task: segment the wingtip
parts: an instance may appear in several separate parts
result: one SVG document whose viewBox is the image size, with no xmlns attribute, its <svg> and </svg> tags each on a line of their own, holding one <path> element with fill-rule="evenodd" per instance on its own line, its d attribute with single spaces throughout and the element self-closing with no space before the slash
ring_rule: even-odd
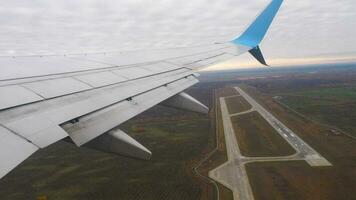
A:
<svg viewBox="0 0 356 200">
<path fill-rule="evenodd" d="M 259 46 L 258 46 L 254 48 L 250 50 L 249 49 L 249 53 L 258 61 L 263 65 L 268 66 L 269 66 L 266 62 L 264 58 L 263 54 Z"/>
<path fill-rule="evenodd" d="M 272 0 L 272 2 L 268 4 L 268 5 L 261 13 L 245 31 L 241 36 L 231 41 L 233 43 L 251 47 L 253 48 L 259 45 L 263 39 L 273 21 L 273 20 L 278 12 L 283 2 L 283 0 Z"/>
</svg>

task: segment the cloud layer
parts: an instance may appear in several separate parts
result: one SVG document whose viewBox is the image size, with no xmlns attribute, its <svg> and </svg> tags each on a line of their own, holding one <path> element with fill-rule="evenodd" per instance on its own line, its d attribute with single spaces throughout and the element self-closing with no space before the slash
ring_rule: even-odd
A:
<svg viewBox="0 0 356 200">
<path fill-rule="evenodd" d="M 77 52 L 110 50 L 115 49 L 124 50 L 158 48 L 227 41 L 237 36 L 267 4 L 270 0 L 221 0 L 217 1 L 199 0 L 180 1 L 176 0 L 81 0 L 62 0 L 58 1 L 38 0 L 5 0 L 0 3 L 0 54 L 49 53 Z M 262 47 L 268 56 L 278 58 L 299 57 L 326 54 L 339 54 L 356 52 L 356 11 L 356 4 L 354 0 L 337 1 L 333 0 L 286 0 Z"/>
</svg>

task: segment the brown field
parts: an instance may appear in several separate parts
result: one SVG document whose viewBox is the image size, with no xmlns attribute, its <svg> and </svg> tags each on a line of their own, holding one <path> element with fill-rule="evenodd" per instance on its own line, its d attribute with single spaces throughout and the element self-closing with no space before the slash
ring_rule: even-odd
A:
<svg viewBox="0 0 356 200">
<path fill-rule="evenodd" d="M 318 199 L 323 200 L 334 200 L 338 199 L 343 200 L 348 200 L 355 199 L 356 180 L 355 179 L 356 173 L 355 166 L 346 166 L 341 168 L 337 167 L 319 167 L 311 168 L 306 162 L 300 161 L 293 162 L 275 162 L 253 163 L 248 164 L 246 167 L 256 200 L 297 200 L 301 199 L 306 200 L 314 200 Z"/>
<path fill-rule="evenodd" d="M 218 88 L 217 95 L 220 97 L 227 97 L 236 95 L 240 94 L 233 88 L 229 87 L 224 87 L 219 89 Z"/>
<path fill-rule="evenodd" d="M 293 154 L 295 151 L 273 128 L 257 111 L 250 113 L 238 116 L 232 117 L 232 121 L 241 152 L 245 156 L 255 157 L 272 156 L 284 156 Z"/>
<path fill-rule="evenodd" d="M 225 98 L 226 102 L 229 113 L 232 114 L 241 112 L 246 111 L 250 109 L 251 109 L 251 105 L 241 96 L 235 96 L 237 97 Z"/>
</svg>

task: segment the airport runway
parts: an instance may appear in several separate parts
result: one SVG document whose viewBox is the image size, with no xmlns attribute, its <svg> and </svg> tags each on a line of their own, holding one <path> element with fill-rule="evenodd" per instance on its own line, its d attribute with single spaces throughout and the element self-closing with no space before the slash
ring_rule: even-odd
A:
<svg viewBox="0 0 356 200">
<path fill-rule="evenodd" d="M 296 150 L 300 157 L 304 158 L 304 160 L 308 162 L 309 165 L 314 166 L 331 166 L 331 163 L 329 162 L 311 147 L 292 131 L 259 104 L 239 87 L 234 87 L 250 104 L 254 110 L 258 111 L 261 115 L 279 134 Z"/>
<path fill-rule="evenodd" d="M 225 98 L 220 98 L 223 125 L 227 151 L 228 161 L 215 169 L 209 172 L 209 177 L 219 182 L 233 191 L 234 200 L 252 200 L 254 199 L 251 187 L 250 186 L 245 166 L 246 163 L 257 162 L 304 160 L 310 165 L 314 167 L 321 166 L 331 166 L 331 163 L 329 162 L 288 128 L 241 89 L 236 87 L 236 91 L 248 101 L 252 107 L 252 108 L 247 111 L 236 113 L 229 113 L 226 104 Z M 296 150 L 295 154 L 290 156 L 276 157 L 246 157 L 241 154 L 240 150 L 231 120 L 231 116 L 244 115 L 253 111 L 259 112 L 264 119 Z"/>
</svg>

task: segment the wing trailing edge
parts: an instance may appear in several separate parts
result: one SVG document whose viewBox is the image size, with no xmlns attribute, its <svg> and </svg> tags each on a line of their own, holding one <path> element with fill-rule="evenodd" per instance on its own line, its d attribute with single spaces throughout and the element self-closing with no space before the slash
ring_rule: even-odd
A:
<svg viewBox="0 0 356 200">
<path fill-rule="evenodd" d="M 15 134 L 6 128 L 0 125 L 0 178 L 1 178 L 11 171 L 14 168 L 35 152 L 39 149 L 38 147 L 21 137 Z"/>
</svg>

